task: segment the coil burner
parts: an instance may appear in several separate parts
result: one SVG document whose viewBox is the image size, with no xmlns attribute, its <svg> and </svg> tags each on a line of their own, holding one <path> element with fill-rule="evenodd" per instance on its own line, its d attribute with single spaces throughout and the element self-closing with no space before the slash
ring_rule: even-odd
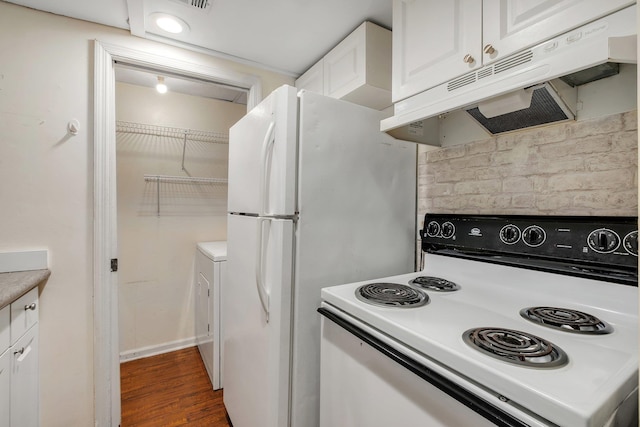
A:
<svg viewBox="0 0 640 427">
<path fill-rule="evenodd" d="M 612 332 L 613 328 L 593 315 L 579 311 L 571 309 L 552 307 L 530 307 L 520 310 L 521 316 L 530 321 L 552 328 L 575 333 L 588 334 L 607 334 Z"/>
<path fill-rule="evenodd" d="M 460 286 L 453 282 L 441 278 L 429 276 L 420 276 L 410 281 L 409 284 L 412 284 L 428 290 L 440 292 L 448 292 L 460 290 Z"/>
<path fill-rule="evenodd" d="M 371 283 L 359 287 L 355 293 L 358 299 L 370 304 L 386 307 L 392 307 L 409 308 L 418 307 L 424 305 L 429 301 L 429 297 L 425 293 L 421 291 L 405 285 L 393 283 Z"/>
<path fill-rule="evenodd" d="M 551 343 L 537 336 L 521 331 L 499 328 L 477 328 L 466 331 L 463 335 L 464 341 L 469 345 L 493 357 L 512 363 L 529 367 L 546 368 L 553 368 L 565 365 L 569 361 L 566 353 Z"/>
</svg>

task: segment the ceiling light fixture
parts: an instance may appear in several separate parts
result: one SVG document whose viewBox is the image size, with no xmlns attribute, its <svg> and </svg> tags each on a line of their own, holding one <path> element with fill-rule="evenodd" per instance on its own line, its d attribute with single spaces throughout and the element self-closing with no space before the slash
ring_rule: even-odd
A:
<svg viewBox="0 0 640 427">
<path fill-rule="evenodd" d="M 163 31 L 173 34 L 179 34 L 188 31 L 189 27 L 186 22 L 179 18 L 165 13 L 153 13 L 151 17 L 156 26 Z"/>
<path fill-rule="evenodd" d="M 158 93 L 162 94 L 166 93 L 168 89 L 167 88 L 166 84 L 164 82 L 164 77 L 158 76 L 157 79 L 158 82 L 156 86 L 156 91 L 157 89 Z"/>
</svg>

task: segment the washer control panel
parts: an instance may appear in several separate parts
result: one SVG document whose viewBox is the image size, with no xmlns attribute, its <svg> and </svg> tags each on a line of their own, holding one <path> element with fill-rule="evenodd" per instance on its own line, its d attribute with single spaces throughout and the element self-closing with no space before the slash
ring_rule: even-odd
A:
<svg viewBox="0 0 640 427">
<path fill-rule="evenodd" d="M 472 251 L 488 251 L 526 257 L 536 256 L 558 261 L 569 260 L 584 263 L 595 263 L 612 266 L 625 266 L 637 269 L 638 243 L 638 226 L 636 217 L 595 217 L 529 216 L 509 215 L 501 216 L 477 215 L 427 214 L 421 234 L 424 251 L 435 248 L 465 249 Z"/>
</svg>

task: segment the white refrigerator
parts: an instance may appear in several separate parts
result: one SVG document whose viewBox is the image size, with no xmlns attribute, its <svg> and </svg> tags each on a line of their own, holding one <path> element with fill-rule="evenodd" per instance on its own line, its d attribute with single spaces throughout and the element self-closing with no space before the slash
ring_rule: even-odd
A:
<svg viewBox="0 0 640 427">
<path fill-rule="evenodd" d="M 228 228 L 227 282 L 223 297 L 224 337 L 224 403 L 234 427 L 316 427 L 319 423 L 319 382 L 320 318 L 316 310 L 320 304 L 320 288 L 413 271 L 416 242 L 416 147 L 414 143 L 396 140 L 378 130 L 383 114 L 379 111 L 286 86 L 281 86 L 231 128 L 229 145 Z"/>
</svg>

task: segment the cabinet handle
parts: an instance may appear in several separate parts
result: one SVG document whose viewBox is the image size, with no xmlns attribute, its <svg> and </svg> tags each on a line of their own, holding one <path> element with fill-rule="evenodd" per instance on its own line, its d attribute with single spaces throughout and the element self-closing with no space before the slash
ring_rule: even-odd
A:
<svg viewBox="0 0 640 427">
<path fill-rule="evenodd" d="M 29 310 L 35 310 L 36 308 L 36 303 L 32 303 L 28 305 L 25 305 L 24 309 L 26 310 L 24 311 Z"/>
<path fill-rule="evenodd" d="M 18 355 L 18 354 L 22 355 L 24 353 L 25 349 L 23 346 L 20 350 L 18 350 L 14 351 L 14 355 Z"/>
<path fill-rule="evenodd" d="M 466 54 L 463 59 L 464 62 L 470 64 L 474 62 L 475 60 L 472 55 L 468 54 Z"/>
<path fill-rule="evenodd" d="M 484 53 L 490 55 L 496 52 L 495 48 L 490 44 L 488 44 L 483 48 Z"/>
</svg>

